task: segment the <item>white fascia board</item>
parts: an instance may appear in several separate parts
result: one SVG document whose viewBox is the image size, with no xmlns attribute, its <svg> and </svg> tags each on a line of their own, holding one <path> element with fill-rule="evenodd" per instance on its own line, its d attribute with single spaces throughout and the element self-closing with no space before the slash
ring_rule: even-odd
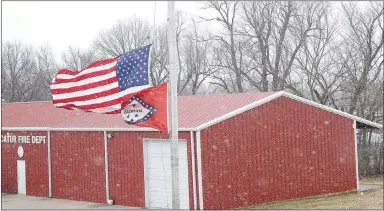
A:
<svg viewBox="0 0 384 211">
<path fill-rule="evenodd" d="M 50 131 L 50 128 L 46 127 L 1 127 L 1 131 Z"/>
<path fill-rule="evenodd" d="M 262 99 L 249 104 L 245 106 L 235 110 L 217 118 L 202 124 L 197 127 L 196 130 L 199 131 L 201 130 L 209 127 L 220 122 L 235 116 L 244 112 L 252 109 L 258 106 L 266 103 L 279 97 L 283 95 L 284 93 L 285 92 L 281 91 L 264 98 L 262 98 Z"/>
<path fill-rule="evenodd" d="M 204 198 L 203 193 L 203 185 L 202 166 L 202 156 L 201 151 L 202 153 L 201 146 L 201 131 L 197 131 L 196 134 L 196 146 L 197 158 L 198 176 L 198 184 L 199 202 L 199 209 L 201 210 L 205 209 L 203 207 Z"/>
<path fill-rule="evenodd" d="M 159 130 L 151 128 L 59 128 L 39 127 L 2 127 L 1 130 L 4 131 L 97 131 L 101 132 L 106 131 L 116 132 L 133 131 L 143 131 L 154 132 L 159 131 Z M 183 132 L 184 131 L 195 131 L 195 128 L 179 128 L 179 131 Z"/>
<path fill-rule="evenodd" d="M 359 176 L 358 161 L 358 157 L 357 140 L 357 126 L 356 121 L 355 119 L 353 124 L 354 132 L 354 140 L 355 156 L 355 164 L 356 180 L 356 190 L 359 191 L 360 189 L 359 180 Z"/>
<path fill-rule="evenodd" d="M 191 154 L 192 174 L 193 192 L 194 211 L 195 210 L 197 209 L 197 201 L 196 184 L 196 176 L 195 159 L 195 144 L 193 132 L 192 130 L 190 133 L 190 140 Z"/>
<path fill-rule="evenodd" d="M 303 103 L 308 104 L 313 106 L 327 111 L 344 117 L 354 120 L 358 122 L 366 124 L 379 129 L 383 127 L 383 126 L 377 123 L 358 117 L 342 111 L 320 104 L 315 102 L 298 96 L 285 92 L 284 92 L 283 96 L 299 101 Z"/>
</svg>

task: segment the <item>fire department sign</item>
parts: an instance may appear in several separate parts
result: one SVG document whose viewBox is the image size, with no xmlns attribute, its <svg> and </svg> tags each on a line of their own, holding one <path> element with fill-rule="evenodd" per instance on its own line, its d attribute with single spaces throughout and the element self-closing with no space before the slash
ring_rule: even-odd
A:
<svg viewBox="0 0 384 211">
<path fill-rule="evenodd" d="M 17 144 L 15 143 L 24 144 L 45 144 L 46 142 L 46 136 L 23 136 L 5 135 L 1 135 L 1 143 L 12 143 Z"/>
</svg>

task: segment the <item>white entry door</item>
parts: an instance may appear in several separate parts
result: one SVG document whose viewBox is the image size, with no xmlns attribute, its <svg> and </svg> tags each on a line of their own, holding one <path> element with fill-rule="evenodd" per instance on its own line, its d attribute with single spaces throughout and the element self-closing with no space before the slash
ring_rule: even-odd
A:
<svg viewBox="0 0 384 211">
<path fill-rule="evenodd" d="M 25 160 L 17 160 L 17 180 L 18 190 L 18 194 L 26 194 L 26 173 L 25 164 Z"/>
<path fill-rule="evenodd" d="M 162 140 L 160 139 L 156 140 L 144 139 L 144 145 L 143 149 L 144 153 L 144 165 L 145 187 L 145 200 L 146 208 L 172 208 L 172 185 L 171 162 L 171 140 Z M 188 171 L 187 148 L 187 142 L 184 140 L 179 140 L 179 179 L 180 201 L 180 209 L 189 209 L 189 194 Z"/>
</svg>

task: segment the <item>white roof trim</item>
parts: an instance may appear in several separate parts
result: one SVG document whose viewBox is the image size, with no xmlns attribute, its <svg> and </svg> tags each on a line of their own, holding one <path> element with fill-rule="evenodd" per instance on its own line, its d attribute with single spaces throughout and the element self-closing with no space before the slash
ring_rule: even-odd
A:
<svg viewBox="0 0 384 211">
<path fill-rule="evenodd" d="M 4 131 L 49 131 L 49 128 L 45 127 L 2 127 L 1 130 Z"/>
<path fill-rule="evenodd" d="M 130 131 L 143 131 L 154 132 L 159 131 L 159 130 L 151 128 L 59 128 L 39 127 L 2 127 L 1 130 L 4 131 L 101 131 L 99 132 L 105 131 L 109 131 L 113 132 L 113 131 L 117 132 Z M 179 128 L 179 131 L 195 131 L 195 129 L 193 128 Z"/>
<path fill-rule="evenodd" d="M 376 128 L 382 128 L 383 126 L 377 123 L 358 117 L 332 108 L 315 102 L 295 95 L 282 91 L 276 93 L 264 98 L 249 104 L 245 106 L 228 113 L 217 118 L 200 125 L 195 129 L 198 131 L 207 128 L 213 125 L 230 118 L 261 105 L 271 101 L 279 97 L 284 96 L 303 103 L 319 108 L 338 115 L 354 120 L 358 122 L 366 124 Z"/>
</svg>

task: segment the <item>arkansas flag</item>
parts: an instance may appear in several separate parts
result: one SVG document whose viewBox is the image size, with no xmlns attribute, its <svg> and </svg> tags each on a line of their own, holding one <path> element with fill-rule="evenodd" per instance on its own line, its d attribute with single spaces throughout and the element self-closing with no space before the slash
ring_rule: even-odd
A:
<svg viewBox="0 0 384 211">
<path fill-rule="evenodd" d="M 122 105 L 121 113 L 123 118 L 126 123 L 135 125 L 139 126 L 150 127 L 158 129 L 168 134 L 168 118 L 167 114 L 168 110 L 168 83 L 163 83 L 163 84 L 143 90 L 135 94 L 128 100 Z"/>
</svg>

